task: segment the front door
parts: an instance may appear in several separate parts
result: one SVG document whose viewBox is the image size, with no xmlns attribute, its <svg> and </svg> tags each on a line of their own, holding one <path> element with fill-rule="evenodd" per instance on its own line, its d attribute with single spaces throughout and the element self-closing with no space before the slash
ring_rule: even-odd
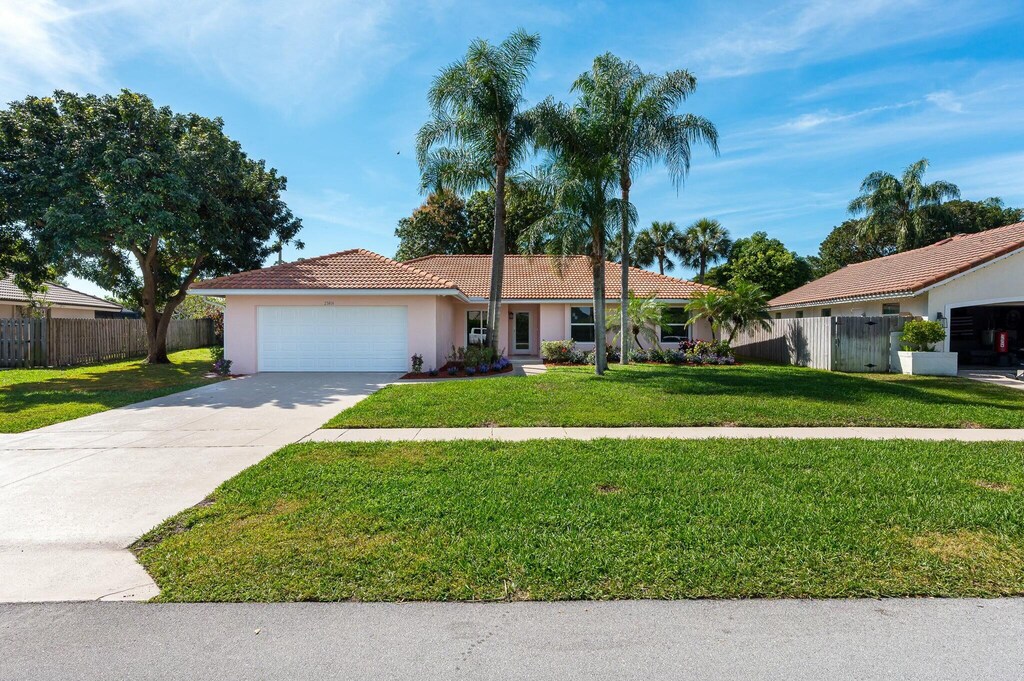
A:
<svg viewBox="0 0 1024 681">
<path fill-rule="evenodd" d="M 514 313 L 513 341 L 512 354 L 530 354 L 532 350 L 531 343 L 532 334 L 531 331 L 531 313 L 526 311 L 518 311 Z"/>
</svg>

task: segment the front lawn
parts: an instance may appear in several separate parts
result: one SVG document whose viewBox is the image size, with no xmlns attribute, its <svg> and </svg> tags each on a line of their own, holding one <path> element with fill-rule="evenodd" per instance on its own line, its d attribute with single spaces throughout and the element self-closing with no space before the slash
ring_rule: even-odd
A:
<svg viewBox="0 0 1024 681">
<path fill-rule="evenodd" d="M 196 387 L 219 380 L 203 376 L 210 370 L 212 361 L 210 348 L 202 348 L 171 353 L 169 365 L 147 365 L 138 359 L 65 369 L 20 369 L 0 370 L 0 433 L 17 433 Z"/>
<path fill-rule="evenodd" d="M 662 366 L 644 365 L 612 366 L 603 378 L 594 377 L 592 367 L 556 368 L 537 376 L 387 387 L 326 423 L 326 428 L 410 427 L 535 426 L 903 426 L 1024 428 L 1024 393 L 965 379 L 921 377 L 886 374 L 846 374 L 780 365 L 748 364 L 734 367 Z"/>
<path fill-rule="evenodd" d="M 525 442 L 314 443 L 289 446 L 221 486 L 210 500 L 169 520 L 138 542 L 139 558 L 161 588 L 163 601 L 478 600 L 742 597 L 969 596 L 1024 595 L 1024 446 L 1017 444 L 890 441 L 668 440 L 590 441 L 549 440 Z"/>
</svg>

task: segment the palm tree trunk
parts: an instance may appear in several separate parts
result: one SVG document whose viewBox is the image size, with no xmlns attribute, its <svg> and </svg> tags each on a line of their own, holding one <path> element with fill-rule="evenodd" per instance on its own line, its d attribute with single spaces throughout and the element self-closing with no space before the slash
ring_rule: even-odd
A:
<svg viewBox="0 0 1024 681">
<path fill-rule="evenodd" d="M 701 253 L 700 258 L 700 266 L 698 279 L 698 283 L 704 284 L 704 281 L 706 272 L 707 258 L 706 254 Z"/>
<path fill-rule="evenodd" d="M 665 260 L 664 256 L 660 255 L 658 257 L 659 273 L 664 276 L 664 269 Z"/>
<path fill-rule="evenodd" d="M 620 364 L 625 366 L 628 362 L 630 344 L 628 334 L 624 331 L 629 328 L 628 303 L 630 255 L 630 235 L 628 218 L 629 212 L 630 179 L 627 172 L 620 183 L 621 189 L 621 281 L 620 314 Z"/>
<path fill-rule="evenodd" d="M 498 165 L 496 170 L 494 224 L 493 232 L 491 277 L 487 318 L 487 326 L 488 342 L 495 354 L 500 351 L 501 306 L 505 249 L 505 186 L 506 166 Z"/>
<path fill-rule="evenodd" d="M 605 313 L 605 266 L 602 252 L 602 257 L 593 261 L 594 293 L 594 315 L 595 337 L 595 373 L 602 376 L 607 366 L 607 361 Z"/>
</svg>

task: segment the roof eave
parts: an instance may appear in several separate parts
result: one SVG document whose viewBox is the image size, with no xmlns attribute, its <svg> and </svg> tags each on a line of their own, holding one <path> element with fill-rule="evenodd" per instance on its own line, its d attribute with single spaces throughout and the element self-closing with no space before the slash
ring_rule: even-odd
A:
<svg viewBox="0 0 1024 681">
<path fill-rule="evenodd" d="M 468 298 L 457 288 L 432 289 L 428 288 L 352 289 L 327 288 L 323 289 L 303 288 L 198 288 L 194 287 L 189 289 L 189 294 L 212 296 L 247 295 L 264 296 L 276 295 L 297 296 L 394 296 L 398 295 L 411 296 L 452 296 L 469 303 Z"/>
</svg>

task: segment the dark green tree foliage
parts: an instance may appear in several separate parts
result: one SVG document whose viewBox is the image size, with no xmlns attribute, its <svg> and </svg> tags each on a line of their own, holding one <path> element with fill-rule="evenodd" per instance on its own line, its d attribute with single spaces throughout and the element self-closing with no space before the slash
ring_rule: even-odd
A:
<svg viewBox="0 0 1024 681">
<path fill-rule="evenodd" d="M 401 219 L 395 232 L 400 241 L 395 259 L 404 260 L 432 254 L 488 254 L 492 252 L 494 209 L 493 189 L 475 191 L 466 202 L 452 192 L 436 192 L 429 195 L 425 203 L 414 211 L 412 216 Z M 532 182 L 511 181 L 506 185 L 505 212 L 506 252 L 512 254 L 544 252 L 543 236 L 532 228 L 552 212 L 550 199 Z"/>
<path fill-rule="evenodd" d="M 725 263 L 707 271 L 706 283 L 726 289 L 731 288 L 733 280 L 742 280 L 759 286 L 769 299 L 805 284 L 813 278 L 814 272 L 809 261 L 786 248 L 780 240 L 771 238 L 762 230 L 746 238 L 740 238 L 733 242 Z"/>
<path fill-rule="evenodd" d="M 928 208 L 922 220 L 922 234 L 919 245 L 925 246 L 957 234 L 975 233 L 1010 224 L 1024 220 L 1024 209 L 1004 207 L 1002 200 L 994 197 L 983 201 L 953 200 Z M 897 244 L 898 238 L 894 230 L 879 230 L 867 232 L 864 227 L 865 219 L 851 219 L 834 228 L 820 245 L 816 261 L 815 276 L 820 277 L 846 266 L 899 252 Z"/>
<path fill-rule="evenodd" d="M 469 242 L 470 237 L 465 202 L 454 193 L 445 191 L 431 193 L 423 205 L 416 209 L 410 217 L 402 218 L 399 222 L 394 234 L 401 240 L 395 257 L 399 260 L 406 260 L 432 254 L 459 254 L 483 251 L 473 251 Z"/>
<path fill-rule="evenodd" d="M 166 331 L 173 314 L 195 280 L 260 267 L 278 241 L 291 241 L 301 227 L 280 197 L 286 182 L 276 171 L 249 157 L 223 131 L 223 121 L 192 114 L 177 114 L 142 95 L 125 90 L 116 96 L 78 95 L 59 91 L 49 98 L 30 97 L 0 112 L 0 198 L 5 207 L 3 231 L 19 230 L 26 249 L 40 262 L 52 264 L 57 271 L 74 273 L 112 291 L 122 301 L 137 302 L 147 322 L 149 363 L 166 363 Z"/>
</svg>

